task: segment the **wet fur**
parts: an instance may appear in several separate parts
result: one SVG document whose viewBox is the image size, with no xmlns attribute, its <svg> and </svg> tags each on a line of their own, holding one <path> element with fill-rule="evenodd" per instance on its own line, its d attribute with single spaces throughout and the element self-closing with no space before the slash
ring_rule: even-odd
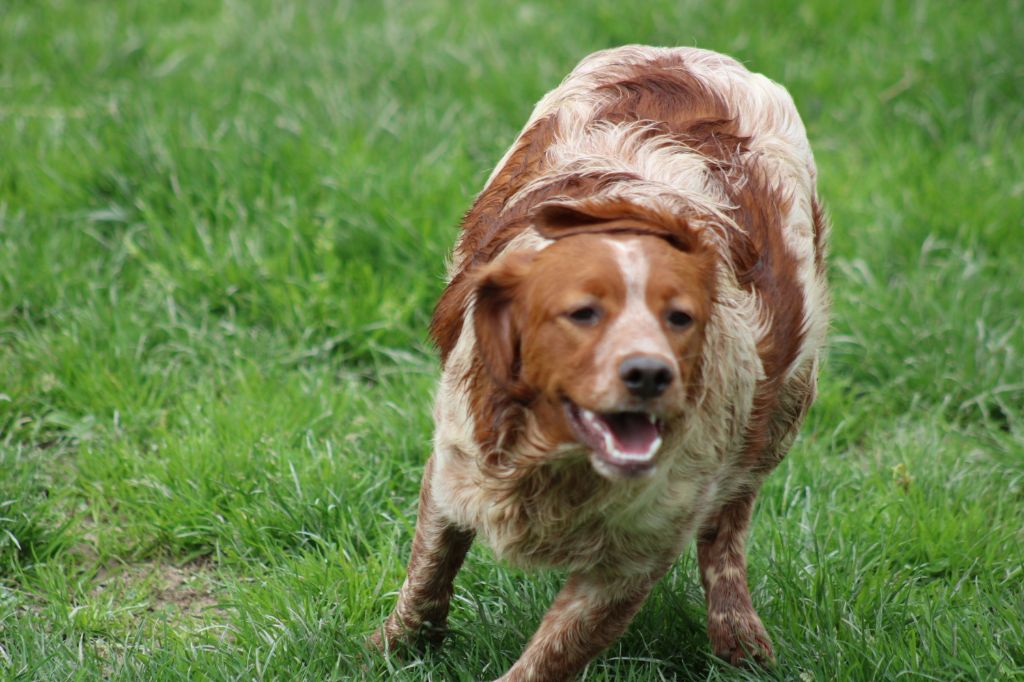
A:
<svg viewBox="0 0 1024 682">
<path fill-rule="evenodd" d="M 561 567 L 569 572 L 568 582 L 505 680 L 568 680 L 624 630 L 650 589 L 694 537 L 709 613 L 708 630 L 713 651 L 731 661 L 772 659 L 771 641 L 755 612 L 747 589 L 744 538 L 762 478 L 782 459 L 815 395 L 818 359 L 828 322 L 824 254 L 827 225 L 816 195 L 814 162 L 798 115 L 786 90 L 721 54 L 700 50 L 629 46 L 590 55 L 541 103 L 466 215 L 431 330 L 440 351 L 444 370 L 436 399 L 434 453 L 427 465 L 409 572 L 394 612 L 373 641 L 390 647 L 443 632 L 452 580 L 475 534 L 481 536 L 501 558 L 519 565 Z M 554 388 L 582 392 L 594 385 L 593 351 L 582 336 L 546 354 L 528 343 L 545 302 L 527 293 L 532 281 L 555 270 L 536 267 L 543 253 L 569 255 L 568 243 L 589 244 L 595 256 L 572 253 L 572 271 L 610 268 L 598 238 L 638 243 L 655 263 L 661 248 L 687 263 L 675 278 L 708 301 L 698 335 L 671 347 L 684 369 L 655 472 L 650 478 L 613 480 L 598 474 L 574 438 Z M 560 363 L 577 362 L 578 379 L 557 378 Z"/>
</svg>

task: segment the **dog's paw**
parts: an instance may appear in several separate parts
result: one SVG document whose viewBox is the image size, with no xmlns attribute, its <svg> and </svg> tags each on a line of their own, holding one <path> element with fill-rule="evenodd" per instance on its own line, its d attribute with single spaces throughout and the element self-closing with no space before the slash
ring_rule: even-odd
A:
<svg viewBox="0 0 1024 682">
<path fill-rule="evenodd" d="M 367 638 L 366 643 L 367 648 L 378 651 L 382 653 L 401 654 L 417 643 L 416 631 L 405 626 L 393 615 Z"/>
<path fill-rule="evenodd" d="M 434 626 L 429 623 L 424 623 L 417 626 L 409 626 L 401 622 L 393 613 L 386 622 L 369 636 L 366 641 L 367 648 L 385 653 L 401 655 L 410 652 L 421 652 L 426 646 L 436 646 L 441 643 L 447 634 L 447 628 L 443 626 Z"/>
<path fill-rule="evenodd" d="M 388 639 L 384 633 L 385 627 L 383 626 L 376 630 L 366 639 L 365 644 L 368 649 L 381 652 L 384 652 L 392 648 L 392 643 L 388 641 Z"/>
<path fill-rule="evenodd" d="M 757 614 L 753 610 L 741 611 L 713 611 L 708 614 L 708 632 L 714 654 L 736 666 L 753 664 L 766 665 L 774 663 L 774 655 L 771 641 Z"/>
</svg>

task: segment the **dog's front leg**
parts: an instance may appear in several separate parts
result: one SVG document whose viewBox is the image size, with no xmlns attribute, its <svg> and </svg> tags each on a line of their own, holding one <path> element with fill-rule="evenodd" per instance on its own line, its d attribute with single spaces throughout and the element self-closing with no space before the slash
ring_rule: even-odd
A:
<svg viewBox="0 0 1024 682">
<path fill-rule="evenodd" d="M 431 474 L 434 463 L 432 457 L 426 464 L 421 488 L 417 521 L 406 578 L 400 591 L 396 606 L 383 626 L 371 638 L 371 644 L 379 648 L 391 648 L 401 643 L 414 643 L 421 639 L 435 644 L 444 638 L 454 579 L 474 538 L 474 531 L 459 528 L 448 521 L 439 511 L 433 499 Z"/>
<path fill-rule="evenodd" d="M 766 662 L 773 660 L 772 643 L 752 604 L 747 583 L 745 551 L 745 539 L 756 494 L 752 492 L 727 504 L 705 526 L 698 537 L 697 546 L 698 561 L 706 598 L 708 615 L 708 632 L 714 654 L 736 665 L 745 659 Z"/>
<path fill-rule="evenodd" d="M 558 595 L 521 656 L 499 682 L 552 682 L 570 680 L 595 656 L 623 633 L 646 598 L 656 578 L 646 576 L 627 580 L 610 581 L 593 575 L 573 574 Z"/>
</svg>

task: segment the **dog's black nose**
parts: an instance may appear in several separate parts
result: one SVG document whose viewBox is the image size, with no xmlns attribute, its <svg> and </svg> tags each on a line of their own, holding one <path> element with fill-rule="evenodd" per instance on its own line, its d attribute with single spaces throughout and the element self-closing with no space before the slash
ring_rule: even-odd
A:
<svg viewBox="0 0 1024 682">
<path fill-rule="evenodd" d="M 666 363 L 659 359 L 649 356 L 640 355 L 627 358 L 621 363 L 618 374 L 631 394 L 641 398 L 653 398 L 661 395 L 673 381 L 673 375 L 671 369 Z"/>
</svg>

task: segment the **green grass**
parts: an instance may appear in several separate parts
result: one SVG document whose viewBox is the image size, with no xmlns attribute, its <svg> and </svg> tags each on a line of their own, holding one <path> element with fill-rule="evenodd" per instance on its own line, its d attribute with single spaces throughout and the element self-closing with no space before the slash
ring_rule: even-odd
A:
<svg viewBox="0 0 1024 682">
<path fill-rule="evenodd" d="M 711 658 L 692 552 L 661 582 L 627 634 L 587 670 L 586 680 L 746 680 L 1024 679 L 1024 107 L 1024 7 L 1021 2 L 783 2 L 529 3 L 271 2 L 8 0 L 0 5 L 0 677 L 11 679 L 479 679 L 497 676 L 515 659 L 559 585 L 560 575 L 514 572 L 476 546 L 458 580 L 450 641 L 418 660 L 385 660 L 365 652 L 362 639 L 385 617 L 401 581 L 412 530 L 419 475 L 431 441 L 430 401 L 438 367 L 425 332 L 460 216 L 541 95 L 589 51 L 628 42 L 695 45 L 726 51 L 788 86 L 804 115 L 834 223 L 831 269 L 835 320 L 820 396 L 798 443 L 766 485 L 756 514 L 750 550 L 752 592 L 780 656 L 773 671 L 737 671 Z"/>
</svg>

